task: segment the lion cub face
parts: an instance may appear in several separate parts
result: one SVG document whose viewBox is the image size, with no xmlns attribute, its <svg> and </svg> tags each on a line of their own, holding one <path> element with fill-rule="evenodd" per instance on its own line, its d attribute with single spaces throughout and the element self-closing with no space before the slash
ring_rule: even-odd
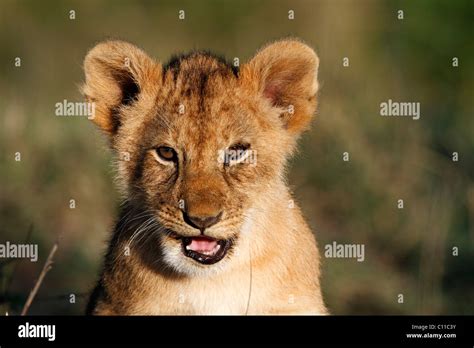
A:
<svg viewBox="0 0 474 348">
<path fill-rule="evenodd" d="M 260 202 L 279 198 L 271 196 L 273 184 L 281 182 L 286 159 L 294 149 L 296 138 L 308 125 L 316 106 L 318 60 L 313 50 L 299 41 L 289 40 L 275 43 L 262 50 L 238 71 L 224 61 L 207 53 L 197 52 L 174 58 L 164 66 L 155 62 L 135 46 L 122 42 L 107 42 L 97 45 L 85 58 L 86 83 L 83 90 L 88 100 L 95 103 L 96 114 L 93 121 L 110 136 L 111 144 L 118 157 L 118 177 L 121 188 L 129 201 L 145 210 L 160 227 L 154 231 L 161 241 L 158 245 L 166 263 L 178 272 L 195 275 L 211 273 L 221 269 L 238 257 L 234 250 L 243 239 L 251 238 L 252 228 L 258 227 L 258 221 L 253 221 L 252 211 Z"/>
</svg>

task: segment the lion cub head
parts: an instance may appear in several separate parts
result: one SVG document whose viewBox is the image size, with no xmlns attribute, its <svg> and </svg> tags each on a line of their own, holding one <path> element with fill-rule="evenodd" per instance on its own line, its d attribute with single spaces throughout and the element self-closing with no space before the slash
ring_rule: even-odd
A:
<svg viewBox="0 0 474 348">
<path fill-rule="evenodd" d="M 236 257 L 232 251 L 241 240 L 250 237 L 243 231 L 260 224 L 253 221 L 250 212 L 259 202 L 277 200 L 271 188 L 282 181 L 285 162 L 294 150 L 297 136 L 308 126 L 316 107 L 318 58 L 312 49 L 297 40 L 284 40 L 266 46 L 239 69 L 208 53 L 196 52 L 176 57 L 163 65 L 155 61 L 137 47 L 125 42 L 111 41 L 98 44 L 86 56 L 84 65 L 86 80 L 83 90 L 89 102 L 95 102 L 94 122 L 107 133 L 117 158 L 119 184 L 127 200 L 150 213 L 158 224 L 159 245 L 165 262 L 175 270 L 187 274 L 205 274 L 229 264 Z"/>
</svg>

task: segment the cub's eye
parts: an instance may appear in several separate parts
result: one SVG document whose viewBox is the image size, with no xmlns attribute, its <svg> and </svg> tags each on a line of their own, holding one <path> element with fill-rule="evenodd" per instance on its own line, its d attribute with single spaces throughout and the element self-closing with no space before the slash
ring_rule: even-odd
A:
<svg viewBox="0 0 474 348">
<path fill-rule="evenodd" d="M 250 147 L 250 144 L 238 143 L 237 143 L 228 148 L 225 152 L 224 164 L 228 166 L 231 165 L 243 162 L 248 156 Z"/>
<path fill-rule="evenodd" d="M 239 144 L 235 144 L 228 148 L 228 150 L 233 151 L 238 151 L 243 152 L 250 148 L 250 144 L 245 144 L 237 143 Z"/>
<path fill-rule="evenodd" d="M 170 162 L 172 161 L 176 161 L 177 159 L 177 154 L 175 150 L 173 148 L 165 146 L 161 146 L 155 149 L 157 156 L 158 154 L 159 159 Z"/>
</svg>

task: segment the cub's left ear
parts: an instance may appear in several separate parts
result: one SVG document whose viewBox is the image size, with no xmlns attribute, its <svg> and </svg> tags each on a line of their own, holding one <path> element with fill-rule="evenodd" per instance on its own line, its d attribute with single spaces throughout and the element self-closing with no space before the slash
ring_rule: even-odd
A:
<svg viewBox="0 0 474 348">
<path fill-rule="evenodd" d="M 153 61 L 147 54 L 137 47 L 129 43 L 121 41 L 106 41 L 96 45 L 93 49 L 89 51 L 84 61 L 84 68 L 86 80 L 82 90 L 88 102 L 95 102 L 95 117 L 91 120 L 108 134 L 113 136 L 123 121 L 120 112 L 121 108 L 133 103 L 141 95 L 153 95 L 145 92 L 151 89 L 158 88 L 161 74 L 161 66 Z"/>
<path fill-rule="evenodd" d="M 268 100 L 272 106 L 282 109 L 281 118 L 286 129 L 296 135 L 308 127 L 316 108 L 316 96 L 318 89 L 317 73 L 319 64 L 319 60 L 313 49 L 298 40 L 285 40 L 276 42 L 265 47 L 242 69 L 242 78 L 246 80 L 246 83 L 252 85 L 255 91 Z"/>
</svg>

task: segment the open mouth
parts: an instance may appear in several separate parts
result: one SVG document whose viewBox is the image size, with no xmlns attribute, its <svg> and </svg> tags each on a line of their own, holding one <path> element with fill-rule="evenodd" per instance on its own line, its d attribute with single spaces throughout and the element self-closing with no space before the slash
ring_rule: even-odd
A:
<svg viewBox="0 0 474 348">
<path fill-rule="evenodd" d="M 218 240 L 210 237 L 202 236 L 197 237 L 186 237 L 182 238 L 182 248 L 184 255 L 191 258 L 199 263 L 208 265 L 216 263 L 223 259 L 232 245 L 231 240 Z"/>
</svg>

